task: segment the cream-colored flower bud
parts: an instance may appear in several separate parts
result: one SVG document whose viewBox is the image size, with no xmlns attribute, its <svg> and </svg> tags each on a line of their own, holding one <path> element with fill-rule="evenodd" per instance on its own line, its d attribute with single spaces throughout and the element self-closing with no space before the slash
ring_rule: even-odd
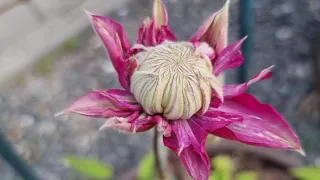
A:
<svg viewBox="0 0 320 180">
<path fill-rule="evenodd" d="M 212 66 L 210 60 L 202 53 L 196 50 L 192 44 L 187 42 L 165 42 L 154 47 L 146 47 L 144 51 L 139 53 L 136 57 L 139 65 L 131 77 L 131 91 L 134 95 L 136 99 L 143 107 L 148 114 L 163 114 L 168 120 L 187 119 L 198 112 L 203 113 L 208 109 L 213 91 L 213 87 L 215 91 L 222 92 L 222 87 L 217 78 L 212 73 Z"/>
</svg>

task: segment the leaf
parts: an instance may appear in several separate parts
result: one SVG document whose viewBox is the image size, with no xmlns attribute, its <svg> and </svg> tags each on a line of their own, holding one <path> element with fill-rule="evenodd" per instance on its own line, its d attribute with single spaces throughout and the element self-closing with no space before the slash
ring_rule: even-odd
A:
<svg viewBox="0 0 320 180">
<path fill-rule="evenodd" d="M 101 161 L 94 159 L 83 157 L 76 156 L 72 155 L 67 155 L 63 158 L 66 163 L 68 167 L 73 169 L 88 177 L 92 178 L 103 179 L 108 179 L 112 177 L 113 175 L 113 170 L 110 166 L 106 164 Z"/>
<path fill-rule="evenodd" d="M 232 171 L 233 167 L 232 163 L 233 163 L 230 157 L 225 155 L 221 155 L 216 157 L 211 160 L 211 163 L 216 170 L 223 171 Z"/>
<path fill-rule="evenodd" d="M 304 167 L 298 168 L 294 168 L 290 170 L 291 174 L 297 178 L 301 179 L 302 180 L 314 180 L 315 177 L 320 177 L 320 167 L 308 166 Z"/>
<path fill-rule="evenodd" d="M 209 180 L 223 180 L 222 174 L 218 171 L 213 171 L 215 172 L 212 171 L 210 175 Z"/>
<path fill-rule="evenodd" d="M 244 172 L 240 172 L 236 174 L 236 180 L 257 180 L 258 178 L 258 174 L 256 172 L 252 171 L 242 171 Z"/>
<path fill-rule="evenodd" d="M 142 159 L 139 164 L 138 171 L 138 179 L 141 180 L 152 180 L 154 176 L 154 154 L 150 152 L 151 153 L 146 154 Z"/>
<path fill-rule="evenodd" d="M 209 178 L 209 180 L 231 180 L 232 173 L 233 169 L 233 163 L 230 157 L 225 155 L 221 155 L 216 157 L 211 160 L 211 163 L 215 170 L 216 171 L 212 172 Z"/>
</svg>

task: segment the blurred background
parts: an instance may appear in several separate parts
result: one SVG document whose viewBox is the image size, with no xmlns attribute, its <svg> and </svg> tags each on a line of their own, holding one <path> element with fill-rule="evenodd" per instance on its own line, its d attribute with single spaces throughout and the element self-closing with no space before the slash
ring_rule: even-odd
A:
<svg viewBox="0 0 320 180">
<path fill-rule="evenodd" d="M 115 72 L 100 42 L 89 25 L 89 21 L 82 9 L 98 14 L 104 14 L 120 22 L 124 27 L 131 42 L 136 40 L 137 30 L 144 18 L 151 15 L 153 0 L 1 0 L 0 7 L 0 128 L 20 156 L 30 164 L 42 180 L 61 180 L 70 179 L 70 169 L 63 165 L 61 158 L 66 154 L 70 154 L 95 158 L 111 165 L 115 171 L 114 180 L 138 165 L 140 160 L 151 148 L 151 132 L 133 135 L 124 134 L 113 130 L 98 132 L 99 126 L 103 123 L 103 119 L 93 119 L 77 116 L 66 116 L 54 117 L 55 113 L 61 111 L 76 99 L 94 89 L 105 89 L 119 87 Z M 253 13 L 250 17 L 253 23 L 252 40 L 247 50 L 251 57 L 245 64 L 243 71 L 229 71 L 226 75 L 226 83 L 239 83 L 239 76 L 248 79 L 264 68 L 275 65 L 273 79 L 253 85 L 249 91 L 255 95 L 262 101 L 271 104 L 282 113 L 298 133 L 308 156 L 302 159 L 303 163 L 320 165 L 320 15 L 320 0 L 252 0 Z M 163 0 L 167 6 L 169 14 L 169 24 L 179 39 L 186 40 L 195 32 L 203 20 L 224 5 L 224 0 Z M 229 43 L 240 39 L 240 0 L 231 0 L 229 35 Z M 19 179 L 19 175 L 4 161 L 0 159 L 0 180 L 12 180 Z"/>
</svg>

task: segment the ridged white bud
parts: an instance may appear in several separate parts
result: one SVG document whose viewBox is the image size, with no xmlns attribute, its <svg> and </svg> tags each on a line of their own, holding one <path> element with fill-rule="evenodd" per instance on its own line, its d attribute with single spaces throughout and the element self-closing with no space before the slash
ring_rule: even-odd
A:
<svg viewBox="0 0 320 180">
<path fill-rule="evenodd" d="M 136 99 L 143 107 L 146 112 L 151 115 L 158 114 L 162 114 L 169 120 L 188 119 L 198 112 L 204 113 L 208 109 L 213 91 L 213 87 L 215 91 L 222 92 L 222 86 L 217 78 L 212 73 L 212 66 L 208 57 L 199 51 L 189 42 L 165 42 L 154 47 L 146 47 L 143 52 L 138 53 L 136 57 L 139 65 L 131 77 L 131 91 L 134 95 Z"/>
</svg>

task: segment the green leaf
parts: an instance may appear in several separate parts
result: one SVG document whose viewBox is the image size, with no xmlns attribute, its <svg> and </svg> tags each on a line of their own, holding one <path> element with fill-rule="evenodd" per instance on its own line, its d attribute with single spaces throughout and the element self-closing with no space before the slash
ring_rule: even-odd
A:
<svg viewBox="0 0 320 180">
<path fill-rule="evenodd" d="M 225 155 L 221 155 L 216 157 L 211 160 L 212 166 L 214 167 L 215 171 L 214 171 L 209 179 L 212 180 L 231 180 L 233 168 L 233 163 L 230 157 Z"/>
<path fill-rule="evenodd" d="M 292 175 L 296 177 L 297 178 L 304 180 L 314 180 L 315 177 L 320 177 L 320 167 L 309 166 L 309 167 L 294 168 L 290 171 Z"/>
<path fill-rule="evenodd" d="M 71 155 L 67 155 L 63 158 L 67 165 L 69 167 L 77 171 L 86 176 L 91 178 L 104 179 L 108 179 L 112 177 L 113 175 L 113 171 L 111 167 L 101 161 L 94 159 L 82 157 Z"/>
<path fill-rule="evenodd" d="M 225 155 L 221 155 L 219 156 L 218 156 L 212 159 L 211 162 L 214 168 L 218 171 L 232 171 L 233 167 L 233 163 L 230 157 Z"/>
<path fill-rule="evenodd" d="M 213 171 L 215 172 L 211 172 L 209 179 L 210 180 L 223 180 L 223 176 L 222 178 L 223 175 L 218 171 Z"/>
<path fill-rule="evenodd" d="M 236 180 L 257 180 L 258 178 L 258 174 L 256 172 L 252 171 L 242 171 L 244 172 L 240 172 L 236 174 Z"/>
<path fill-rule="evenodd" d="M 141 180 L 152 180 L 154 176 L 154 162 L 155 164 L 154 158 L 154 154 L 152 153 L 147 153 L 142 159 L 139 164 L 138 171 L 138 179 Z"/>
</svg>

